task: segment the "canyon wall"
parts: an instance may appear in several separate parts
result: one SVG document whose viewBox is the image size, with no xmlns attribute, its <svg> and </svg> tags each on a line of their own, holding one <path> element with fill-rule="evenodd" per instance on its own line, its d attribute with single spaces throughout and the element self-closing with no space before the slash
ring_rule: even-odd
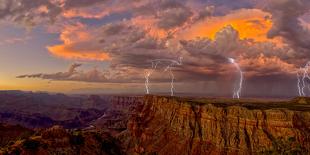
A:
<svg viewBox="0 0 310 155">
<path fill-rule="evenodd" d="M 287 103 L 286 106 L 273 106 L 270 108 L 265 104 L 255 103 L 255 106 L 250 108 L 246 106 L 235 104 L 223 104 L 208 102 L 199 102 L 173 97 L 162 97 L 149 95 L 144 97 L 143 104 L 137 105 L 135 113 L 128 122 L 128 126 L 127 133 L 124 133 L 121 138 L 125 139 L 125 146 L 129 154 L 150 154 L 175 155 L 191 154 L 189 155 L 212 154 L 277 154 L 308 154 L 310 149 L 310 116 L 309 105 L 292 105 L 294 108 L 282 108 L 296 103 Z"/>
</svg>

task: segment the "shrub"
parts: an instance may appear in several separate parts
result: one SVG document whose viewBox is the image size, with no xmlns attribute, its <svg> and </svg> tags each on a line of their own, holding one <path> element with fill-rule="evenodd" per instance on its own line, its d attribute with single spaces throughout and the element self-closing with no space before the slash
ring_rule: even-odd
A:
<svg viewBox="0 0 310 155">
<path fill-rule="evenodd" d="M 70 143 L 73 145 L 83 145 L 84 143 L 84 137 L 80 134 L 76 135 L 72 135 L 70 138 Z"/>
<path fill-rule="evenodd" d="M 23 147 L 26 149 L 33 150 L 35 150 L 40 147 L 40 142 L 36 140 L 29 139 L 25 140 L 25 142 L 23 143 Z"/>
</svg>

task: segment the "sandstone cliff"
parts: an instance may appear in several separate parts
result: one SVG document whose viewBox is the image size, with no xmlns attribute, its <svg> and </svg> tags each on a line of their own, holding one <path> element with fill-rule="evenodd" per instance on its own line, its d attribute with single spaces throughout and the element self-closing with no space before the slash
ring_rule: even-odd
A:
<svg viewBox="0 0 310 155">
<path fill-rule="evenodd" d="M 262 102 L 248 101 L 244 102 L 234 101 L 196 100 L 171 97 L 161 97 L 148 95 L 144 97 L 144 103 L 136 107 L 136 114 L 132 116 L 128 124 L 127 132 L 121 136 L 125 142 L 129 154 L 160 154 L 164 155 L 203 154 L 298 154 L 308 154 L 310 149 L 310 109 L 309 105 L 299 104 L 295 102 Z"/>
</svg>

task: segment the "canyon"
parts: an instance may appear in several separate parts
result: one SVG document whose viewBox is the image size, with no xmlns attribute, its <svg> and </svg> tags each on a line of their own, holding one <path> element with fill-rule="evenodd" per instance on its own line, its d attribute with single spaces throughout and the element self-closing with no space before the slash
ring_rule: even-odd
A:
<svg viewBox="0 0 310 155">
<path fill-rule="evenodd" d="M 12 154 L 16 150 L 23 154 L 29 153 L 26 143 L 36 141 L 37 147 L 29 151 L 49 154 L 55 152 L 66 154 L 82 154 L 81 152 L 92 154 L 127 154 L 131 155 L 146 154 L 175 155 L 198 155 L 203 154 L 220 155 L 225 154 L 229 155 L 272 154 L 298 154 L 307 155 L 310 151 L 310 98 L 300 97 L 288 100 L 244 99 L 210 98 L 158 96 L 154 95 L 136 96 L 100 96 L 96 95 L 84 96 L 62 96 L 64 100 L 59 100 L 53 104 L 42 102 L 47 105 L 37 110 L 31 111 L 34 107 L 29 107 L 25 109 L 14 109 L 12 105 L 6 106 L 2 102 L 20 105 L 31 103 L 40 104 L 43 98 L 37 99 L 37 95 L 23 95 L 22 99 L 12 101 L 16 96 L 9 99 L 0 95 L 1 106 L 9 110 L 4 112 L 14 112 L 14 117 L 0 118 L 1 122 L 12 125 L 3 125 L 0 131 L 0 136 L 9 133 L 6 129 L 11 130 L 13 136 L 3 138 L 1 150 L 8 154 Z M 37 118 L 42 115 L 54 121 L 48 122 L 36 123 Z M 22 117 L 26 110 L 28 117 L 35 118 L 32 125 L 27 119 L 20 119 L 15 116 Z M 63 107 L 62 111 L 54 114 L 51 109 L 55 108 L 59 109 Z M 82 143 L 75 144 L 76 136 L 84 141 Z M 110 146 L 114 148 L 112 152 L 106 150 Z M 54 138 L 59 134 L 64 136 Z M 51 98 L 51 96 L 45 96 L 44 98 Z M 80 122 L 73 124 L 67 122 Z M 22 131 L 28 131 L 25 135 Z M 42 112 L 51 110 L 49 113 Z M 24 127 L 16 126 L 18 124 Z"/>
</svg>

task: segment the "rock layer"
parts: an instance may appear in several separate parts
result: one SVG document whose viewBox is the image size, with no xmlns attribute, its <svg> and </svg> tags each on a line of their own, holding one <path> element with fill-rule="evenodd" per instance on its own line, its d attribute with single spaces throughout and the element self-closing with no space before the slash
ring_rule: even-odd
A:
<svg viewBox="0 0 310 155">
<path fill-rule="evenodd" d="M 209 102 L 198 102 L 190 100 L 170 97 L 145 96 L 143 103 L 136 107 L 136 113 L 133 115 L 128 124 L 128 138 L 127 145 L 129 154 L 145 154 L 152 153 L 172 155 L 195 154 L 259 154 L 274 153 L 278 154 L 285 153 L 290 154 L 294 153 L 301 154 L 308 154 L 310 149 L 310 112 L 307 107 L 300 107 L 291 103 L 294 108 L 282 108 L 290 105 L 283 106 L 279 103 L 278 107 L 273 104 L 272 108 L 268 108 L 268 105 L 260 106 L 264 103 L 257 103 L 250 108 L 241 104 L 224 104 Z"/>
</svg>

